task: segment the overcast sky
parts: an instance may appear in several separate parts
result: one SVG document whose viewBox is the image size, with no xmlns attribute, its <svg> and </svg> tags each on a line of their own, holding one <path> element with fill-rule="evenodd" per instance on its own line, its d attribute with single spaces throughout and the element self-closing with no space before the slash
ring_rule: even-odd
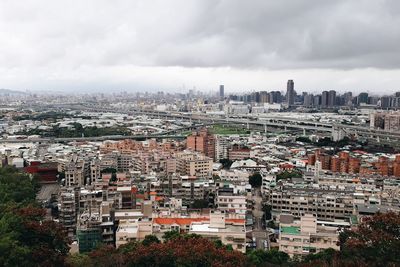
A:
<svg viewBox="0 0 400 267">
<path fill-rule="evenodd" d="M 284 90 L 288 79 L 294 79 L 296 90 L 317 92 L 326 89 L 335 89 L 341 92 L 349 90 L 354 92 L 367 91 L 371 93 L 392 93 L 400 90 L 400 0 L 343 1 L 299 0 L 136 0 L 117 1 L 55 0 L 0 0 L 0 88 L 67 91 L 111 91 L 165 90 L 176 91 L 195 88 L 207 92 L 218 89 L 218 84 L 224 84 L 227 92 L 250 90 Z"/>
</svg>

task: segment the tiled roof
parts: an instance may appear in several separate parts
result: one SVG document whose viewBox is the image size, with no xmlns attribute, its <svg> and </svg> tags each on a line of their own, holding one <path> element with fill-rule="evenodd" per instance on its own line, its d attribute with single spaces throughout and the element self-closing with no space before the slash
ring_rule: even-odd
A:
<svg viewBox="0 0 400 267">
<path fill-rule="evenodd" d="M 153 222 L 161 225 L 169 225 L 173 224 L 184 225 L 189 225 L 193 222 L 209 222 L 209 218 L 203 217 L 201 218 L 155 218 L 154 217 Z M 226 219 L 226 223 L 231 223 L 244 224 L 246 220 L 242 219 Z"/>
</svg>

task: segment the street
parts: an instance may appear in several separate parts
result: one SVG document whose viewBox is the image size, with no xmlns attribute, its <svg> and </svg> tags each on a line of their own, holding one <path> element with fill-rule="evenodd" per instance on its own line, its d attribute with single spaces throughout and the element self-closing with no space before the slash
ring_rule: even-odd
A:
<svg viewBox="0 0 400 267">
<path fill-rule="evenodd" d="M 262 207 L 262 200 L 261 193 L 259 188 L 256 188 L 255 191 L 254 196 L 253 198 L 255 203 L 254 206 L 253 214 L 254 218 L 254 228 L 252 234 L 256 241 L 256 248 L 259 249 L 264 249 L 264 242 L 267 238 L 267 234 L 262 225 L 262 218 L 263 214 Z"/>
</svg>

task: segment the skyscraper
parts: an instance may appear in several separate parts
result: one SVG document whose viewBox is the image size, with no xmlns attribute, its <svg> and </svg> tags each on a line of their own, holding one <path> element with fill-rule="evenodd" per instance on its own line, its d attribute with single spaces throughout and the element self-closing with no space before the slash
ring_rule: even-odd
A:
<svg viewBox="0 0 400 267">
<path fill-rule="evenodd" d="M 314 102 L 314 96 L 313 94 L 309 94 L 307 93 L 304 95 L 304 99 L 303 106 L 308 107 L 309 107 L 313 106 Z"/>
<path fill-rule="evenodd" d="M 352 104 L 353 96 L 352 97 L 352 92 L 346 92 L 346 94 L 345 92 L 343 96 L 344 100 L 344 105 L 349 106 L 353 105 Z"/>
<path fill-rule="evenodd" d="M 333 107 L 336 106 L 336 91 L 334 90 L 330 90 L 328 94 L 328 105 L 329 107 Z"/>
<path fill-rule="evenodd" d="M 219 92 L 220 99 L 223 100 L 224 98 L 224 85 L 220 85 Z"/>
<path fill-rule="evenodd" d="M 327 91 L 323 91 L 322 94 L 321 103 L 321 107 L 326 108 L 328 106 L 329 92 Z"/>
<path fill-rule="evenodd" d="M 321 106 L 321 95 L 316 95 L 314 96 L 313 105 L 317 107 Z"/>
<path fill-rule="evenodd" d="M 369 97 L 368 93 L 364 92 L 363 92 L 359 94 L 357 98 L 357 104 L 360 105 L 361 103 L 366 104 L 368 103 L 368 95 Z"/>
<path fill-rule="evenodd" d="M 287 84 L 287 88 L 286 99 L 288 106 L 289 107 L 294 105 L 295 93 L 294 88 L 294 84 L 293 80 L 288 80 Z"/>
</svg>

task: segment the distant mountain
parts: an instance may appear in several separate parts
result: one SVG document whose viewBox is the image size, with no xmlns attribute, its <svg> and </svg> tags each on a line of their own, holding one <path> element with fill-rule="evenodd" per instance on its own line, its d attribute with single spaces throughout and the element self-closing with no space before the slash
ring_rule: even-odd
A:
<svg viewBox="0 0 400 267">
<path fill-rule="evenodd" d="M 27 94 L 26 92 L 14 90 L 8 89 L 0 89 L 0 95 L 9 94 L 16 94 L 23 95 Z"/>
</svg>

